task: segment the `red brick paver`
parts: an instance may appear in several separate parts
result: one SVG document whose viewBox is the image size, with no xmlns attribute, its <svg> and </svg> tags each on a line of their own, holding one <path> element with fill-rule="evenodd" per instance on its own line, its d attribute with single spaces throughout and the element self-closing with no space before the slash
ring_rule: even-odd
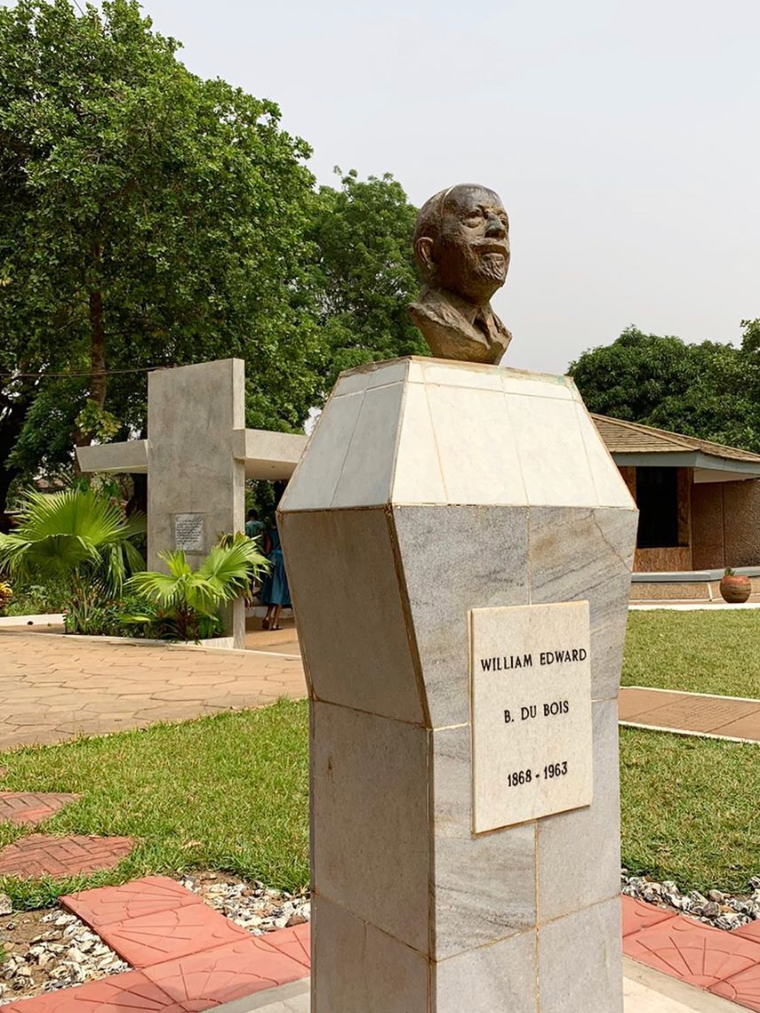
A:
<svg viewBox="0 0 760 1013">
<path fill-rule="evenodd" d="M 718 930 L 689 918 L 623 896 L 623 950 L 629 957 L 749 1009 L 760 1013 L 760 922 L 754 921 L 732 932 Z"/>
<path fill-rule="evenodd" d="M 675 912 L 649 904 L 633 898 L 623 897 L 622 913 L 623 931 L 624 938 L 642 930 L 676 917 Z"/>
<path fill-rule="evenodd" d="M 187 1009 L 176 1002 L 142 972 L 133 971 L 13 1003 L 2 1008 L 4 1013 L 188 1013 Z"/>
<path fill-rule="evenodd" d="M 51 793 L 0 792 L 0 822 L 8 822 L 19 825 L 24 824 L 36 825 L 47 819 L 69 803 L 79 798 L 77 794 Z"/>
<path fill-rule="evenodd" d="M 65 906 L 101 926 L 100 935 L 130 961 L 136 957 L 147 962 L 142 969 L 11 1004 L 6 1009 L 12 1013 L 180 1013 L 199 1013 L 236 999 L 307 977 L 310 969 L 310 926 L 305 924 L 256 937 L 234 925 L 185 888 L 165 877 L 146 877 L 123 886 L 85 891 L 63 899 Z M 156 905 L 173 904 L 171 909 L 112 922 L 114 912 L 137 911 Z M 182 946 L 193 950 L 180 956 Z M 157 931 L 165 934 L 163 942 Z"/>
<path fill-rule="evenodd" d="M 284 954 L 291 957 L 308 969 L 311 965 L 310 944 L 310 924 L 306 923 L 291 928 L 278 931 L 264 938 Z"/>
<path fill-rule="evenodd" d="M 750 699 L 738 699 L 727 697 L 635 687 L 623 687 L 619 695 L 619 716 L 621 724 L 678 732 L 684 734 L 694 733 L 714 737 L 732 738 L 755 742 L 760 740 L 760 700 Z"/>
<path fill-rule="evenodd" d="M 62 877 L 112 868 L 128 855 L 135 845 L 131 838 L 109 837 L 103 838 L 92 836 L 53 837 L 41 834 L 34 834 L 22 838 L 0 850 L 0 875 L 11 875 L 23 878 L 35 878 L 45 876 Z"/>
<path fill-rule="evenodd" d="M 122 886 L 91 889 L 59 898 L 62 905 L 75 914 L 97 932 L 101 932 L 106 926 L 195 904 L 204 904 L 199 896 L 168 877 L 150 876 L 132 881 Z"/>
<path fill-rule="evenodd" d="M 307 977 L 308 968 L 282 951 L 270 939 L 279 932 L 266 936 L 252 937 L 179 959 L 154 965 L 145 969 L 144 974 L 189 1013 L 196 1013 L 271 988 Z"/>
<path fill-rule="evenodd" d="M 205 904 L 199 903 L 164 911 L 102 926 L 99 932 L 103 940 L 125 960 L 134 967 L 143 968 L 165 961 L 249 938 L 248 932 Z"/>
<path fill-rule="evenodd" d="M 638 932 L 624 939 L 624 952 L 635 960 L 701 988 L 706 989 L 743 971 L 760 962 L 760 944 L 682 917 L 677 917 Z"/>
<path fill-rule="evenodd" d="M 713 986 L 708 990 L 714 994 L 754 1011 L 760 1011 L 760 965 L 754 965 L 753 967 Z"/>
<path fill-rule="evenodd" d="M 760 942 L 760 921 L 755 920 L 744 925 L 733 931 L 733 934 L 744 938 L 751 939 Z"/>
</svg>

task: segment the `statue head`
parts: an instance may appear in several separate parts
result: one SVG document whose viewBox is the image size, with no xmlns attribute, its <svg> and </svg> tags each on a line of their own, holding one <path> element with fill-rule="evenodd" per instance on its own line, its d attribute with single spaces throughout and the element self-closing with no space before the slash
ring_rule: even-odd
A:
<svg viewBox="0 0 760 1013">
<path fill-rule="evenodd" d="M 509 220 L 501 200 L 495 192 L 483 186 L 472 184 L 459 184 L 436 194 L 425 203 L 418 215 L 414 238 L 414 253 L 423 279 L 429 287 L 451 292 L 476 305 L 485 305 L 506 280 L 510 259 L 509 234 Z"/>
</svg>

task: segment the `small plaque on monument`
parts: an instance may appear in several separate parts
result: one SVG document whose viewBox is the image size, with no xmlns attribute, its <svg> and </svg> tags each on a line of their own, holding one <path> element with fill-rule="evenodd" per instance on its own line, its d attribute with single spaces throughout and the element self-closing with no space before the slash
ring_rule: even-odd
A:
<svg viewBox="0 0 760 1013">
<path fill-rule="evenodd" d="M 575 602 L 470 610 L 473 785 L 473 831 L 478 834 L 592 804 L 592 730 L 589 602 Z"/>
<path fill-rule="evenodd" d="M 190 552 L 204 552 L 204 515 L 197 513 L 184 513 L 175 515 L 174 523 L 175 549 Z"/>
</svg>

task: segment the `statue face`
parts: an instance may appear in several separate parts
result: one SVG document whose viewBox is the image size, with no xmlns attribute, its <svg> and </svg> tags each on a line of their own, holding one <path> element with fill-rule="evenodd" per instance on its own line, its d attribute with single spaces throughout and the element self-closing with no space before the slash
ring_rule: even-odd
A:
<svg viewBox="0 0 760 1013">
<path fill-rule="evenodd" d="M 477 304 L 485 304 L 504 283 L 507 275 L 510 257 L 508 216 L 498 195 L 486 188 L 470 185 L 461 185 L 453 188 L 447 196 L 443 205 L 440 235 L 428 252 L 435 267 L 437 284 Z"/>
</svg>

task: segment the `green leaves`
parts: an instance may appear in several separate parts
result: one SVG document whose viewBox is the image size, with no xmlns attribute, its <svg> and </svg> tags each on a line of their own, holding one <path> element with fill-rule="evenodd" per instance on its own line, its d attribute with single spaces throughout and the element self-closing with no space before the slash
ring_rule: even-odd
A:
<svg viewBox="0 0 760 1013">
<path fill-rule="evenodd" d="M 217 620 L 220 606 L 248 592 L 253 578 L 259 576 L 270 564 L 259 552 L 257 542 L 242 535 L 237 535 L 212 548 L 196 571 L 191 568 L 182 550 L 165 552 L 159 556 L 167 565 L 169 572 L 148 571 L 134 574 L 127 583 L 128 589 L 142 596 L 155 608 L 165 612 L 179 639 L 198 639 L 200 620 Z M 141 621 L 139 616 L 132 616 L 130 621 Z"/>
<path fill-rule="evenodd" d="M 130 540 L 145 529 L 143 519 L 136 517 L 125 519 L 114 503 L 90 489 L 72 489 L 52 494 L 30 493 L 23 504 L 16 530 L 8 535 L 0 535 L 0 567 L 6 567 L 11 575 L 42 580 L 60 579 L 67 585 L 71 609 L 79 609 L 84 622 L 87 611 L 99 598 L 119 593 L 128 575 L 144 567 L 143 559 Z"/>
<path fill-rule="evenodd" d="M 416 295 L 419 288 L 412 251 L 412 239 L 417 210 L 409 202 L 401 185 L 389 174 L 360 181 L 355 170 L 342 176 L 340 190 L 321 187 L 314 203 L 309 237 L 313 243 L 314 257 L 312 275 L 316 311 L 321 324 L 329 373 L 328 390 L 340 371 L 365 362 L 411 354 L 429 354 L 425 342 L 407 315 L 406 306 Z"/>
<path fill-rule="evenodd" d="M 280 129 L 277 105 L 251 97 L 221 81 L 202 81 L 176 59 L 177 43 L 154 32 L 135 1 L 113 0 L 80 16 L 68 0 L 24 0 L 15 7 L 0 9 L 0 279 L 0 370 L 44 373 L 39 380 L 0 379 L 0 467 L 17 443 L 24 450 L 11 456 L 10 469 L 28 474 L 72 461 L 73 443 L 124 436 L 145 425 L 145 376 L 105 379 L 101 370 L 187 363 L 234 355 L 246 357 L 251 374 L 266 378 L 269 363 L 282 360 L 284 370 L 309 372 L 304 357 L 290 348 L 305 321 L 290 306 L 294 281 L 304 263 L 306 213 L 314 179 L 303 164 L 309 147 Z M 316 397 L 319 381 L 315 370 L 299 387 L 298 399 L 286 398 L 280 377 L 262 381 L 268 412 L 284 429 L 299 425 Z M 46 441 L 36 438 L 33 408 L 40 396 L 55 404 Z M 82 371 L 85 375 L 65 384 L 45 374 Z M 0 475 L 0 506 L 6 491 Z"/>
<path fill-rule="evenodd" d="M 0 374 L 0 467 L 0 509 L 12 479 L 72 468 L 74 443 L 133 437 L 146 423 L 146 374 L 104 375 L 104 371 L 185 364 L 238 355 L 247 365 L 247 421 L 252 427 L 299 431 L 311 407 L 320 406 L 341 369 L 374 359 L 427 351 L 407 316 L 406 305 L 417 291 L 411 244 L 415 212 L 399 183 L 388 175 L 360 181 L 354 171 L 342 177 L 339 188 L 316 188 L 307 166 L 309 145 L 281 129 L 279 106 L 218 80 L 202 81 L 177 60 L 178 43 L 155 32 L 135 0 L 112 0 L 78 13 L 71 0 L 21 0 L 12 8 L 0 7 Z"/>
<path fill-rule="evenodd" d="M 569 368 L 590 411 L 751 450 L 760 450 L 760 361 L 756 360 L 758 321 L 744 321 L 745 335 L 741 348 L 716 342 L 686 343 L 677 338 L 644 334 L 634 327 L 627 328 L 613 344 L 584 352 Z"/>
</svg>

